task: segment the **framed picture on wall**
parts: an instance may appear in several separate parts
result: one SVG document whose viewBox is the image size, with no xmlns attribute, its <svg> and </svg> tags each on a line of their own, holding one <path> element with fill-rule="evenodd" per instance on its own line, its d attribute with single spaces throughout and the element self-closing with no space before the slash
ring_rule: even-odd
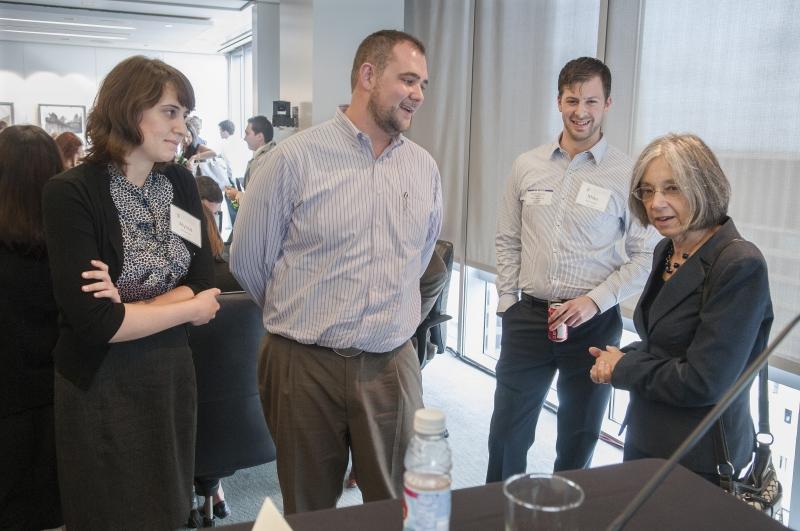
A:
<svg viewBox="0 0 800 531">
<path fill-rule="evenodd" d="M 68 131 L 80 136 L 84 136 L 85 124 L 85 106 L 73 105 L 39 104 L 39 116 L 40 126 L 46 130 L 50 135 L 55 135 Z"/>
<path fill-rule="evenodd" d="M 9 126 L 14 124 L 14 116 L 13 103 L 7 102 L 0 102 L 0 121 L 5 122 L 6 125 Z"/>
</svg>

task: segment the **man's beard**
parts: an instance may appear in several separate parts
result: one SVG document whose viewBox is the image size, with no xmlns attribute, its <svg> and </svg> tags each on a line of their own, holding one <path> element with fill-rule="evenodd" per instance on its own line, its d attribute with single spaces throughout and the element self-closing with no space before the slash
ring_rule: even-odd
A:
<svg viewBox="0 0 800 531">
<path fill-rule="evenodd" d="M 393 137 L 397 136 L 407 129 L 400 121 L 391 107 L 382 109 L 378 106 L 376 94 L 374 93 L 370 95 L 367 107 L 368 111 L 378 127 L 390 136 Z"/>
</svg>

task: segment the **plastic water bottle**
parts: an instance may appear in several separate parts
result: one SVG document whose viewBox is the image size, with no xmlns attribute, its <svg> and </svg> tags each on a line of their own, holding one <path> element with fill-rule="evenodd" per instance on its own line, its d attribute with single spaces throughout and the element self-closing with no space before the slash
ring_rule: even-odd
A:
<svg viewBox="0 0 800 531">
<path fill-rule="evenodd" d="M 445 416 L 442 411 L 435 409 L 420 409 L 415 412 L 414 423 L 415 433 L 407 449 L 404 461 L 405 468 L 404 479 L 404 531 L 448 531 L 451 511 L 451 452 L 445 436 Z"/>
</svg>

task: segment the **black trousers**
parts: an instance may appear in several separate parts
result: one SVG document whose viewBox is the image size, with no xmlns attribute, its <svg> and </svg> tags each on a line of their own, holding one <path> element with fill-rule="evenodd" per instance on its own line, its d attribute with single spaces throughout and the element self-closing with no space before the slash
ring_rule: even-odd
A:
<svg viewBox="0 0 800 531">
<path fill-rule="evenodd" d="M 595 360 L 588 352 L 589 346 L 619 345 L 622 327 L 620 312 L 617 306 L 568 331 L 568 340 L 560 343 L 550 341 L 547 336 L 547 302 L 524 298 L 504 312 L 500 357 L 496 369 L 497 380 L 489 438 L 489 461 L 486 482 L 505 480 L 512 475 L 525 472 L 527 464 L 527 453 L 533 443 L 540 411 L 556 370 L 559 374 L 557 383 L 558 409 L 555 471 L 584 468 L 590 464 L 611 390 L 610 385 L 598 385 L 591 382 L 588 373 Z"/>
</svg>

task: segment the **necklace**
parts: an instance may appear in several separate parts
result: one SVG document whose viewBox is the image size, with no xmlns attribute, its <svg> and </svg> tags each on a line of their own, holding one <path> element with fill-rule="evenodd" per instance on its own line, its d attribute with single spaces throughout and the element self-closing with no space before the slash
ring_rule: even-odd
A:
<svg viewBox="0 0 800 531">
<path fill-rule="evenodd" d="M 664 270 L 667 275 L 672 275 L 679 268 L 681 264 L 677 262 L 672 262 L 674 251 L 674 246 L 671 242 L 665 261 L 665 270 Z M 687 260 L 690 256 L 688 252 L 682 254 L 683 261 Z"/>
<path fill-rule="evenodd" d="M 664 271 L 667 275 L 671 275 L 675 273 L 681 265 L 681 263 L 672 260 L 674 255 L 675 248 L 673 242 L 671 242 L 665 259 L 665 267 Z M 688 252 L 684 252 L 681 256 L 684 262 L 706 241 L 714 234 L 715 230 L 708 230 L 692 248 Z"/>
</svg>

